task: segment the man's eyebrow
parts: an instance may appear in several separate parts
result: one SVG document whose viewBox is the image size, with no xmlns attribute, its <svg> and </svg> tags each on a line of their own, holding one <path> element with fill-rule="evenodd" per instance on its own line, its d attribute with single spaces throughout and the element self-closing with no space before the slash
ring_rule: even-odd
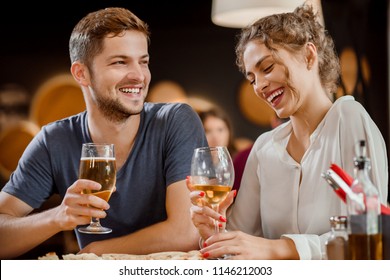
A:
<svg viewBox="0 0 390 280">
<path fill-rule="evenodd" d="M 118 54 L 119 55 L 113 55 L 108 57 L 108 59 L 113 59 L 117 58 L 126 59 L 130 57 L 126 55 L 122 55 Z M 139 57 L 142 59 L 146 58 L 150 58 L 150 55 L 149 54 L 145 54 Z"/>
</svg>

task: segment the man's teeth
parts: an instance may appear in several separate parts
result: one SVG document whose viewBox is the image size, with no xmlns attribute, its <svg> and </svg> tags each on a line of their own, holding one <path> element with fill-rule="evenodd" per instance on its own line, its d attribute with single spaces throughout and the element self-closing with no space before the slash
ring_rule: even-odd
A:
<svg viewBox="0 0 390 280">
<path fill-rule="evenodd" d="M 140 92 L 140 89 L 138 88 L 124 88 L 119 90 L 123 91 L 121 92 L 128 93 L 133 93 L 135 94 Z"/>
<path fill-rule="evenodd" d="M 280 89 L 270 95 L 267 99 L 268 102 L 271 103 L 272 103 L 272 100 L 276 97 L 280 95 L 284 92 L 283 89 Z"/>
</svg>

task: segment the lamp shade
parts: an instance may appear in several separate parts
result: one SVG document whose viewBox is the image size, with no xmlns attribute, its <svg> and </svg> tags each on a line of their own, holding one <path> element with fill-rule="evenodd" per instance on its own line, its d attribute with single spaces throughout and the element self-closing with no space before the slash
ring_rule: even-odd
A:
<svg viewBox="0 0 390 280">
<path fill-rule="evenodd" d="M 214 24 L 226 27 L 237 28 L 242 28 L 252 23 L 258 19 L 272 14 L 279 13 L 291 12 L 298 6 L 304 3 L 305 0 L 213 0 L 212 7 L 211 17 Z"/>
</svg>

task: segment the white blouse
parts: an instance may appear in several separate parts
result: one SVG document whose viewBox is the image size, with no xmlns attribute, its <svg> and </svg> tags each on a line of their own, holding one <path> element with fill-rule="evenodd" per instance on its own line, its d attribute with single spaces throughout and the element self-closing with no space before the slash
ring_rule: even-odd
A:
<svg viewBox="0 0 390 280">
<path fill-rule="evenodd" d="M 325 255 L 325 242 L 329 234 L 330 228 L 329 217 L 336 215 L 346 215 L 346 205 L 333 191 L 326 181 L 321 177 L 321 173 L 329 169 L 331 163 L 337 164 L 352 176 L 354 168 L 353 160 L 355 144 L 360 140 L 366 139 L 368 156 L 371 160 L 371 177 L 374 184 L 378 188 L 382 203 L 387 204 L 388 186 L 388 166 L 385 142 L 379 130 L 362 105 L 351 96 L 345 96 L 336 100 L 324 118 L 310 137 L 310 144 L 299 165 L 288 153 L 286 148 L 292 129 L 290 121 L 283 124 L 273 130 L 260 135 L 256 141 L 248 158 L 238 194 L 235 203 L 231 208 L 228 220 L 228 230 L 240 230 L 246 233 L 271 239 L 291 238 L 295 244 L 301 259 L 322 259 Z"/>
</svg>

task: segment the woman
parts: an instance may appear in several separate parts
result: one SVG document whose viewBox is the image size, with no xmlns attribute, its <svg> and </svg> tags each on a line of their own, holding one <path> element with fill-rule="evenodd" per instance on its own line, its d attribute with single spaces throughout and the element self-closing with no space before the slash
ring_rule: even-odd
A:
<svg viewBox="0 0 390 280">
<path fill-rule="evenodd" d="M 199 116 L 202 122 L 206 135 L 209 146 L 225 146 L 227 147 L 232 158 L 234 157 L 237 152 L 237 149 L 234 142 L 234 137 L 233 128 L 230 120 L 225 112 L 218 108 L 214 107 L 208 110 L 199 112 Z"/>
<path fill-rule="evenodd" d="M 210 208 L 197 206 L 196 202 L 204 194 L 195 191 L 191 192 L 192 206 L 192 219 L 202 239 L 202 252 L 204 257 L 214 258 L 227 255 L 234 259 L 322 259 L 324 252 L 324 243 L 328 235 L 330 216 L 346 214 L 346 207 L 321 177 L 321 173 L 329 168 L 330 163 L 336 163 L 349 173 L 353 174 L 354 146 L 359 139 L 367 140 L 369 156 L 372 161 L 371 177 L 374 183 L 378 187 L 382 203 L 387 202 L 388 186 L 386 148 L 382 135 L 363 107 L 350 96 L 341 97 L 333 103 L 332 97 L 336 90 L 340 69 L 333 42 L 324 29 L 317 20 L 311 6 L 301 6 L 291 13 L 272 15 L 261 19 L 242 30 L 236 50 L 237 65 L 251 83 L 257 96 L 269 105 L 280 118 L 289 118 L 290 120 L 269 132 L 264 133 L 258 137 L 248 158 L 239 192 L 227 218 L 227 232 L 212 235 L 212 219 L 225 220 L 226 210 L 233 201 L 234 191 L 230 194 L 220 207 L 220 213 L 213 212 Z M 186 184 L 191 188 L 188 179 Z"/>
</svg>

